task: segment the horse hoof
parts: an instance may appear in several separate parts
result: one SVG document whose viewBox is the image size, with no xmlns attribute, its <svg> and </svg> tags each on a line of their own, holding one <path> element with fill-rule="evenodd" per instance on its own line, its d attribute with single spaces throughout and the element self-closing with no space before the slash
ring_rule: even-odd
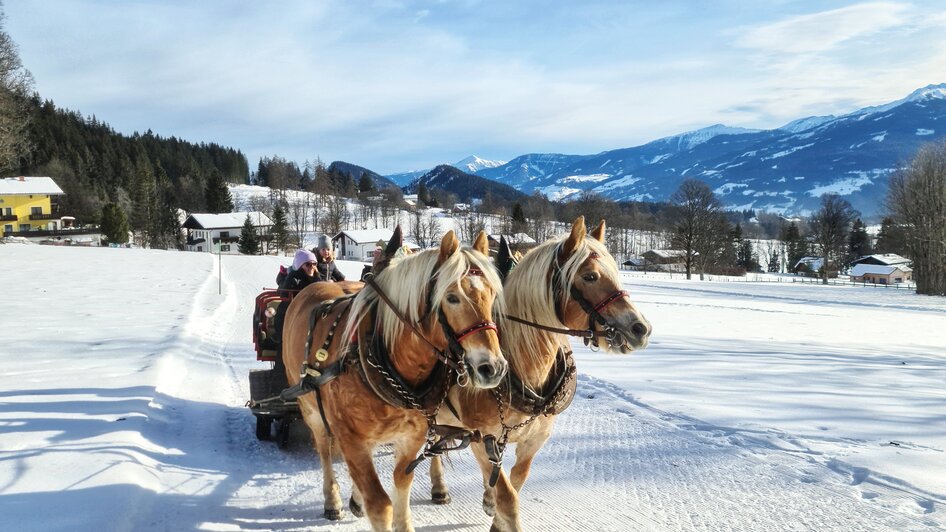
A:
<svg viewBox="0 0 946 532">
<path fill-rule="evenodd" d="M 359 518 L 364 517 L 364 513 L 363 508 L 353 499 L 349 499 L 349 508 L 351 512 L 354 516 L 359 517 Z"/>
<path fill-rule="evenodd" d="M 324 512 L 324 517 L 328 520 L 332 521 L 336 521 L 341 520 L 342 516 L 342 512 L 337 509 L 326 509 Z"/>
<path fill-rule="evenodd" d="M 453 501 L 448 493 L 433 493 L 432 496 L 432 502 L 437 505 L 445 505 L 449 504 Z"/>
</svg>

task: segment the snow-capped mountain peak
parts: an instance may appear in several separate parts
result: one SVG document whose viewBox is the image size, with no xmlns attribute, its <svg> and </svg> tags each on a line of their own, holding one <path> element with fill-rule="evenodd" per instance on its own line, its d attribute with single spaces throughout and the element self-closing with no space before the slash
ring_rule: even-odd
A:
<svg viewBox="0 0 946 532">
<path fill-rule="evenodd" d="M 508 161 L 496 161 L 483 159 L 477 156 L 473 155 L 451 165 L 468 173 L 474 173 L 485 168 L 495 168 L 504 165 Z"/>
</svg>

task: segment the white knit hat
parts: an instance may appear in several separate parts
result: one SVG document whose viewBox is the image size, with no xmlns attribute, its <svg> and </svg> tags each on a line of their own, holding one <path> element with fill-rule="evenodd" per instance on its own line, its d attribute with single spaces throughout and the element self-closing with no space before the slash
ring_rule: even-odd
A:
<svg viewBox="0 0 946 532">
<path fill-rule="evenodd" d="M 311 251 L 304 249 L 300 249 L 296 251 L 293 262 L 293 269 L 297 270 L 301 269 L 302 265 L 308 262 L 317 262 L 317 258 Z"/>
</svg>

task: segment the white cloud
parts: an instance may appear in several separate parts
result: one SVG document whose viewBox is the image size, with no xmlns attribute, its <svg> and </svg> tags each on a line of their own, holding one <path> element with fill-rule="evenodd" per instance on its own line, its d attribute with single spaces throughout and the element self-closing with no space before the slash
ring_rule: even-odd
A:
<svg viewBox="0 0 946 532">
<path fill-rule="evenodd" d="M 792 17 L 784 20 L 752 29 L 736 41 L 738 45 L 748 48 L 771 52 L 795 54 L 800 53 L 819 52 L 829 50 L 846 41 L 902 26 L 910 22 L 910 6 L 896 3 L 880 2 L 873 2 L 854 5 L 836 9 Z"/>
</svg>

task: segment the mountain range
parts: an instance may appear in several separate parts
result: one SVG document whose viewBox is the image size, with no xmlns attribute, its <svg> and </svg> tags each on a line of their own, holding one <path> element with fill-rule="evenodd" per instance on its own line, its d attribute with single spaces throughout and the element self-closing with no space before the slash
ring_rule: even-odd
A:
<svg viewBox="0 0 946 532">
<path fill-rule="evenodd" d="M 728 208 L 762 210 L 787 214 L 806 214 L 817 209 L 824 193 L 838 193 L 866 216 L 881 214 L 890 174 L 908 161 L 924 143 L 946 139 L 946 84 L 926 86 L 897 101 L 844 114 L 800 118 L 773 130 L 754 130 L 718 125 L 663 138 L 635 147 L 616 149 L 592 155 L 524 154 L 504 163 L 471 157 L 452 165 L 460 170 L 508 185 L 527 195 L 537 190 L 552 199 L 568 200 L 590 190 L 614 200 L 666 201 L 686 178 L 705 180 Z M 418 171 L 386 176 L 402 186 L 425 177 L 431 171 Z"/>
</svg>

